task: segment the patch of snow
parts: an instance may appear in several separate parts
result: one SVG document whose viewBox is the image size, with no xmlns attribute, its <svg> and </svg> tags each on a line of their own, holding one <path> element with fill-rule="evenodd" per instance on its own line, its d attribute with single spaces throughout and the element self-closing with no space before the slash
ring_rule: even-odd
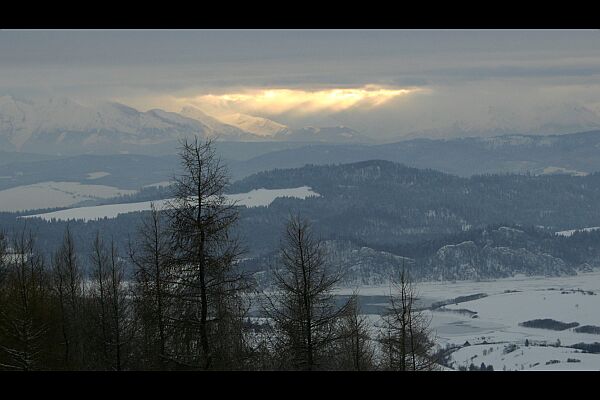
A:
<svg viewBox="0 0 600 400">
<path fill-rule="evenodd" d="M 82 220 L 86 221 L 107 218 L 115 218 L 119 215 L 134 212 L 149 210 L 152 202 L 159 209 L 167 206 L 170 200 L 169 198 L 164 200 L 150 201 L 134 203 L 127 203 L 75 208 L 53 212 L 41 214 L 25 216 L 24 218 L 31 218 L 35 217 L 47 220 Z M 235 201 L 237 205 L 249 207 L 267 206 L 273 202 L 277 197 L 293 197 L 303 199 L 314 196 L 321 196 L 309 187 L 303 186 L 304 187 L 285 189 L 261 189 L 253 190 L 247 193 L 233 194 L 227 196 L 230 200 Z"/>
<path fill-rule="evenodd" d="M 501 231 L 507 233 L 525 233 L 521 230 L 509 227 L 505 227 L 503 226 L 498 228 L 498 231 Z"/>
<path fill-rule="evenodd" d="M 253 134 L 260 136 L 270 137 L 288 131 L 288 127 L 269 119 L 238 113 L 228 114 L 220 115 L 216 118 L 223 122 L 237 127 Z"/>
<path fill-rule="evenodd" d="M 303 187 L 284 189 L 266 189 L 262 188 L 253 190 L 247 193 L 228 195 L 228 198 L 239 203 L 237 205 L 243 205 L 248 207 L 267 206 L 273 202 L 277 197 L 290 197 L 302 199 L 313 196 L 318 197 L 320 195 L 312 190 L 310 187 L 304 186 Z"/>
<path fill-rule="evenodd" d="M 101 171 L 96 172 L 88 173 L 86 179 L 89 180 L 93 180 L 98 179 L 111 175 L 110 173 Z"/>
<path fill-rule="evenodd" d="M 561 174 L 566 174 L 574 176 L 587 176 L 588 174 L 587 172 L 574 170 L 561 167 L 548 166 L 550 167 L 545 167 L 542 172 L 542 175 Z"/>
<path fill-rule="evenodd" d="M 504 370 L 600 370 L 600 355 L 584 353 L 574 349 L 563 347 L 541 346 L 521 346 L 505 355 L 505 349 L 510 350 L 506 344 L 484 344 L 464 347 L 453 353 L 453 365 L 457 370 L 459 366 L 468 367 L 472 363 L 478 367 L 483 363 L 487 365 L 492 365 L 495 371 Z"/>
<path fill-rule="evenodd" d="M 600 227 L 590 227 L 586 228 L 576 229 L 571 230 L 567 230 L 563 231 L 555 232 L 556 235 L 568 237 L 572 236 L 575 232 L 589 232 L 594 231 L 600 229 Z"/>
<path fill-rule="evenodd" d="M 133 194 L 137 191 L 119 189 L 115 187 L 100 185 L 86 185 L 75 182 L 57 182 L 51 181 L 31 185 L 21 186 L 0 191 L 0 211 L 5 211 L 12 212 L 47 208 L 64 207 L 68 207 L 85 200 L 104 199 L 124 195 Z"/>
<path fill-rule="evenodd" d="M 171 181 L 163 181 L 155 183 L 143 186 L 144 188 L 153 187 L 165 187 L 169 186 L 174 183 Z"/>
</svg>

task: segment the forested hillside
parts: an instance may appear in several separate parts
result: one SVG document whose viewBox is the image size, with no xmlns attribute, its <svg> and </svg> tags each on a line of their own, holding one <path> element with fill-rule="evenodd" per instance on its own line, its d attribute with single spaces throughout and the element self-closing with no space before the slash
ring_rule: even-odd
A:
<svg viewBox="0 0 600 400">
<path fill-rule="evenodd" d="M 342 262 L 353 272 L 346 282 L 372 282 L 386 280 L 382 265 L 390 265 L 395 257 L 406 257 L 416 261 L 415 277 L 422 279 L 473 279 L 510 276 L 516 273 L 539 275 L 571 274 L 577 270 L 598 264 L 597 232 L 578 233 L 570 237 L 556 236 L 555 231 L 600 225 L 600 175 L 576 176 L 563 175 L 541 176 L 513 175 L 487 175 L 463 178 L 431 170 L 421 170 L 390 162 L 374 160 L 350 164 L 319 166 L 309 165 L 301 168 L 263 172 L 233 183 L 226 188 L 227 193 L 241 193 L 260 188 L 276 189 L 309 186 L 321 196 L 304 199 L 278 198 L 267 207 L 240 207 L 240 221 L 232 230 L 242 241 L 244 248 L 244 266 L 252 271 L 264 271 L 279 242 L 283 221 L 296 212 L 315 223 L 315 231 L 328 242 L 337 261 Z M 69 226 L 78 243 L 82 243 L 80 251 L 86 254 L 97 230 L 114 237 L 118 248 L 126 249 L 128 240 L 134 233 L 133 227 L 143 218 L 144 213 L 131 213 L 114 218 L 88 222 L 66 221 L 47 222 L 37 219 L 27 219 L 26 224 L 37 233 L 40 249 L 52 249 L 59 245 L 62 232 Z M 16 230 L 25 223 L 14 214 L 0 214 L 0 222 L 6 231 Z M 168 196 L 170 189 L 148 189 L 143 192 L 143 200 Z"/>
<path fill-rule="evenodd" d="M 273 203 L 269 209 L 250 210 L 247 215 L 268 224 L 273 215 L 283 216 L 290 207 L 324 222 L 322 229 L 327 236 L 339 235 L 381 245 L 418 240 L 495 224 L 516 224 L 526 226 L 542 226 L 550 230 L 555 230 L 600 225 L 600 209 L 596 206 L 600 201 L 600 174 L 578 177 L 565 175 L 543 176 L 513 175 L 486 175 L 463 178 L 431 170 L 421 170 L 386 161 L 367 161 L 358 163 L 328 166 L 307 166 L 297 169 L 268 171 L 256 174 L 233 184 L 230 191 L 241 192 L 256 188 L 280 188 L 307 185 L 323 196 L 300 202 L 281 199 Z"/>
</svg>

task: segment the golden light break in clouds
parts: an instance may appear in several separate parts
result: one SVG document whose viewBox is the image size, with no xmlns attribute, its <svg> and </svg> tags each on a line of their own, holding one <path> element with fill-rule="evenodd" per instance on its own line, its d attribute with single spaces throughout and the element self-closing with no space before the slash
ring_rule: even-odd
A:
<svg viewBox="0 0 600 400">
<path fill-rule="evenodd" d="M 215 111 L 220 110 L 224 112 L 233 110 L 244 112 L 257 112 L 267 114 L 281 114 L 288 113 L 303 114 L 323 112 L 338 112 L 354 107 L 377 107 L 396 97 L 403 96 L 422 90 L 417 88 L 390 89 L 374 85 L 369 85 L 358 88 L 343 88 L 325 89 L 312 91 L 299 89 L 278 88 L 274 89 L 257 89 L 242 91 L 237 93 L 211 94 L 177 99 L 179 102 L 198 106 L 200 108 L 208 106 Z"/>
</svg>

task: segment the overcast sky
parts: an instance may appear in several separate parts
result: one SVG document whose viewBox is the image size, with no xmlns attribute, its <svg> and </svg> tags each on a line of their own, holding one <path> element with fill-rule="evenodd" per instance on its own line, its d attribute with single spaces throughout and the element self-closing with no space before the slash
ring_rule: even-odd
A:
<svg viewBox="0 0 600 400">
<path fill-rule="evenodd" d="M 143 110 L 157 107 L 177 112 L 184 105 L 192 104 L 215 113 L 241 112 L 268 117 L 285 124 L 346 124 L 374 137 L 413 136 L 453 136 L 471 132 L 486 135 L 500 132 L 551 133 L 600 127 L 600 31 L 329 31 L 268 30 L 264 31 L 0 31 L 0 94 L 25 97 L 66 95 L 84 103 L 102 100 L 119 101 Z"/>
</svg>

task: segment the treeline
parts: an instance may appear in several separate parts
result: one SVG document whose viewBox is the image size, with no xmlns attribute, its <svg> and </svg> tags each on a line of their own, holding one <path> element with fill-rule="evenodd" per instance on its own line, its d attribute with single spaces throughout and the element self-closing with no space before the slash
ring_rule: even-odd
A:
<svg viewBox="0 0 600 400">
<path fill-rule="evenodd" d="M 201 143 L 197 141 L 182 143 L 181 158 L 184 173 L 175 179 L 174 199 L 165 209 L 148 212 L 124 251 L 116 246 L 114 238 L 98 232 L 87 245 L 89 251 L 82 257 L 69 228 L 65 230 L 61 244 L 49 257 L 39 252 L 33 235 L 27 229 L 0 235 L 0 370 L 401 370 L 432 370 L 437 366 L 427 319 L 415 306 L 415 291 L 405 270 L 399 271 L 390 300 L 391 307 L 379 326 L 373 326 L 360 312 L 356 295 L 340 306 L 333 292 L 341 277 L 341 271 L 331 266 L 322 242 L 314 233 L 308 220 L 295 216 L 290 217 L 283 232 L 278 261 L 271 269 L 276 285 L 261 293 L 237 266 L 245 250 L 233 230 L 238 218 L 238 209 L 223 196 L 228 177 L 210 141 Z"/>
</svg>

